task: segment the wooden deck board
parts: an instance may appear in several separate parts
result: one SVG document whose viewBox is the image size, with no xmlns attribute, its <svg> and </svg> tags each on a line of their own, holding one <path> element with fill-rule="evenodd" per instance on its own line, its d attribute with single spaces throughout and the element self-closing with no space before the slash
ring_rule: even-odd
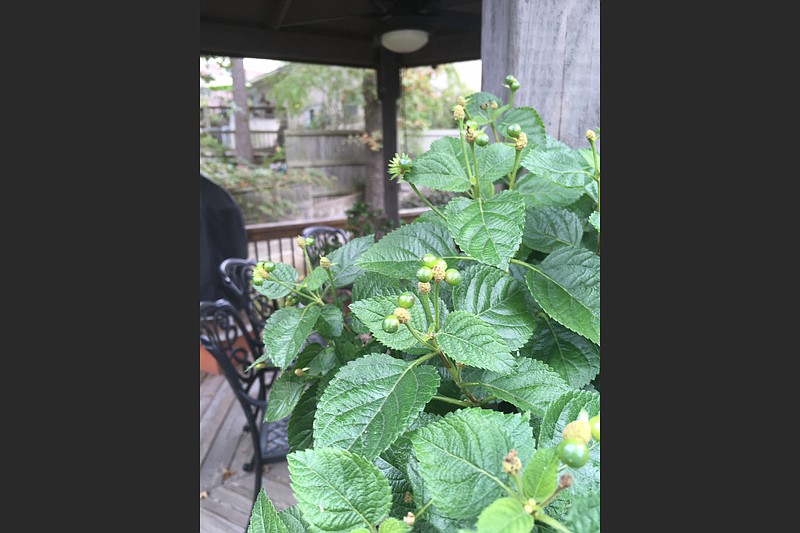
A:
<svg viewBox="0 0 800 533">
<path fill-rule="evenodd" d="M 222 424 L 224 422 L 232 408 L 238 409 L 241 413 L 241 408 L 236 404 L 236 400 L 234 392 L 226 382 L 211 400 L 204 415 L 200 419 L 200 465 L 203 465 L 211 447 L 216 438 Z"/>
<path fill-rule="evenodd" d="M 227 469 L 236 472 L 241 471 L 243 462 L 233 462 L 236 452 L 241 440 L 252 440 L 248 432 L 243 431 L 246 419 L 239 405 L 235 403 L 222 423 L 217 434 L 214 444 L 209 450 L 205 460 L 200 470 L 200 491 L 223 483 L 223 471 Z"/>
<path fill-rule="evenodd" d="M 226 385 L 225 377 L 203 373 L 204 376 L 201 375 L 200 388 L 200 416 L 202 417 L 205 413 L 211 401 L 219 390 L 221 386 Z"/>
</svg>

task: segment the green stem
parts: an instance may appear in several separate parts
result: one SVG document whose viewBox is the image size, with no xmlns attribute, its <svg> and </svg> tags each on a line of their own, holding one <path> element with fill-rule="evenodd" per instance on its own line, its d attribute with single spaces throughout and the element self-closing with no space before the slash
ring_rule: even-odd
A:
<svg viewBox="0 0 800 533">
<path fill-rule="evenodd" d="M 512 258 L 508 261 L 511 263 L 517 264 L 538 273 L 543 274 L 544 274 L 541 270 L 523 261 L 518 260 L 513 258 Z"/>
<path fill-rule="evenodd" d="M 422 344 L 431 349 L 435 351 L 436 347 L 430 344 L 425 337 L 422 337 L 420 333 L 415 329 L 411 326 L 408 321 L 405 325 L 412 335 Z"/>
<path fill-rule="evenodd" d="M 468 157 L 468 153 L 466 147 L 466 141 L 464 135 L 463 120 L 458 120 L 459 128 L 459 132 L 462 146 L 462 150 L 464 154 L 465 161 L 467 173 L 471 182 L 473 177 L 470 166 Z"/>
<path fill-rule="evenodd" d="M 468 255 L 461 255 L 459 256 L 442 256 L 442 259 L 454 259 L 472 261 L 476 261 L 478 260 Z"/>
<path fill-rule="evenodd" d="M 320 304 L 320 305 L 324 305 L 324 303 L 319 297 L 309 293 L 304 292 L 296 287 L 293 287 L 286 284 L 279 280 L 270 278 L 270 281 L 274 282 L 298 294 L 306 297 Z"/>
<path fill-rule="evenodd" d="M 474 198 L 480 199 L 480 190 L 479 173 L 476 152 L 475 144 L 472 142 L 471 147 L 475 168 L 475 191 Z"/>
<path fill-rule="evenodd" d="M 524 495 L 524 491 L 521 478 L 520 477 L 519 473 L 516 473 L 512 476 L 517 486 L 519 493 L 520 497 Z"/>
<path fill-rule="evenodd" d="M 495 142 L 499 143 L 500 142 L 497 131 L 495 126 L 494 121 L 492 121 L 489 123 L 494 135 L 495 141 Z"/>
<path fill-rule="evenodd" d="M 555 529 L 564 533 L 571 533 L 569 529 L 568 529 L 559 522 L 551 517 L 550 517 L 542 512 L 536 513 L 535 519 Z"/>
<path fill-rule="evenodd" d="M 438 354 L 438 351 L 433 351 L 415 360 L 410 366 L 413 367 L 418 365 L 434 357 Z"/>
<path fill-rule="evenodd" d="M 306 245 L 302 247 L 302 248 L 305 259 L 308 274 L 306 275 L 311 275 L 313 269 L 311 264 L 310 257 L 308 254 Z"/>
<path fill-rule="evenodd" d="M 514 104 L 514 99 L 515 91 L 510 89 L 510 96 L 509 105 L 509 109 L 513 108 Z"/>
<path fill-rule="evenodd" d="M 434 283 L 434 304 L 435 314 L 434 327 L 434 331 L 439 331 L 440 327 L 439 320 L 439 288 L 440 282 L 436 281 Z"/>
<path fill-rule="evenodd" d="M 419 518 L 432 503 L 434 499 L 431 499 L 418 511 L 414 514 L 415 518 Z"/>
<path fill-rule="evenodd" d="M 430 202 L 418 189 L 413 183 L 408 182 L 414 192 L 437 214 L 441 217 L 446 220 L 443 214 L 434 206 Z"/>
<path fill-rule="evenodd" d="M 515 178 L 518 168 L 519 160 L 521 155 L 521 151 L 517 149 L 514 163 L 512 172 L 510 177 L 509 186 L 509 190 L 513 190 L 515 185 Z"/>
<path fill-rule="evenodd" d="M 330 268 L 325 268 L 326 271 L 330 282 L 330 286 L 333 294 L 334 302 L 337 307 L 341 307 L 339 303 L 338 294 L 336 290 L 332 274 L 330 270 Z"/>
<path fill-rule="evenodd" d="M 429 298 L 427 293 L 422 293 L 422 302 L 424 311 L 426 316 L 427 323 L 428 329 L 434 324 L 434 320 L 431 313 L 430 308 Z"/>
<path fill-rule="evenodd" d="M 443 396 L 434 395 L 431 399 L 464 407 L 473 407 L 472 403 Z"/>
</svg>

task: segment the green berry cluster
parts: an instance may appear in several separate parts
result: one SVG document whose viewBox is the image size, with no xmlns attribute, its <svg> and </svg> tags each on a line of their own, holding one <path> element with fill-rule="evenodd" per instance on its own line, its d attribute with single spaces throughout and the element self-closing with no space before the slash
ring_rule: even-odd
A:
<svg viewBox="0 0 800 533">
<path fill-rule="evenodd" d="M 567 424 L 562 432 L 563 440 L 557 445 L 556 450 L 559 457 L 562 462 L 570 467 L 577 468 L 583 467 L 588 461 L 589 457 L 589 452 L 588 445 L 591 439 L 600 442 L 600 414 L 589 418 L 585 410 L 581 410 L 578 419 Z"/>
<path fill-rule="evenodd" d="M 256 265 L 252 272 L 251 276 L 252 284 L 255 286 L 261 286 L 264 280 L 268 278 L 270 273 L 275 269 L 275 263 L 271 261 L 259 261 Z"/>
<path fill-rule="evenodd" d="M 452 286 L 458 286 L 461 282 L 461 274 L 456 268 L 448 268 L 447 262 L 443 259 L 432 254 L 425 254 L 421 259 L 422 265 L 417 272 L 417 278 L 419 282 L 426 283 L 433 279 L 437 283 L 443 281 Z"/>
</svg>

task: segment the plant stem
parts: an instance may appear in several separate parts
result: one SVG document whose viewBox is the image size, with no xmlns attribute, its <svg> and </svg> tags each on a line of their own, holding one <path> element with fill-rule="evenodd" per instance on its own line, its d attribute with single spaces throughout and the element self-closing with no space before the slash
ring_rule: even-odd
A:
<svg viewBox="0 0 800 533">
<path fill-rule="evenodd" d="M 543 512 L 536 513 L 535 519 L 555 529 L 564 533 L 572 533 L 558 521 L 551 517 L 550 517 Z"/>
<path fill-rule="evenodd" d="M 330 283 L 331 290 L 333 294 L 334 302 L 337 307 L 340 307 L 338 296 L 338 294 L 336 290 L 333 278 L 330 268 L 326 268 L 325 270 L 326 270 Z"/>
<path fill-rule="evenodd" d="M 434 395 L 432 398 L 434 400 L 438 400 L 447 403 L 464 407 L 473 407 L 472 403 L 443 396 Z"/>
<path fill-rule="evenodd" d="M 438 354 L 438 351 L 433 351 L 415 360 L 410 366 L 413 367 L 418 365 L 430 359 Z"/>
<path fill-rule="evenodd" d="M 544 274 L 541 270 L 523 261 L 518 260 L 513 258 L 512 258 L 508 261 L 511 263 L 517 264 L 538 273 L 543 274 Z"/>
<path fill-rule="evenodd" d="M 443 214 L 434 206 L 430 202 L 418 189 L 413 183 L 408 182 L 414 192 L 437 214 L 441 217 L 446 220 Z"/>
<path fill-rule="evenodd" d="M 439 321 L 439 288 L 440 282 L 435 280 L 434 285 L 434 304 L 435 314 L 434 327 L 434 331 L 439 331 L 440 326 Z"/>
<path fill-rule="evenodd" d="M 309 293 L 304 292 L 298 288 L 290 286 L 286 284 L 279 280 L 270 278 L 269 280 L 278 284 L 298 294 L 306 297 L 320 304 L 320 305 L 324 305 L 324 303 L 319 297 Z"/>
<path fill-rule="evenodd" d="M 307 250 L 307 246 L 303 246 L 302 248 L 307 268 L 307 275 L 311 275 L 313 269 L 311 264 L 310 257 L 308 254 Z"/>
<path fill-rule="evenodd" d="M 426 316 L 427 323 L 428 329 L 434 324 L 434 320 L 431 313 L 430 308 L 429 298 L 427 293 L 422 293 L 422 302 L 424 311 Z"/>
<path fill-rule="evenodd" d="M 408 321 L 405 325 L 412 335 L 422 344 L 430 349 L 434 350 L 437 348 L 428 342 L 426 338 L 422 337 L 420 333 L 415 329 L 411 326 Z"/>
<path fill-rule="evenodd" d="M 468 255 L 462 255 L 460 256 L 442 256 L 442 259 L 454 259 L 472 261 L 476 261 L 478 260 Z"/>
<path fill-rule="evenodd" d="M 475 145 L 473 142 L 471 145 L 471 149 L 475 166 L 475 191 L 474 198 L 480 199 L 480 186 L 478 165 Z"/>
<path fill-rule="evenodd" d="M 434 499 L 431 499 L 418 511 L 414 514 L 415 518 L 419 518 L 432 503 Z"/>
<path fill-rule="evenodd" d="M 519 473 L 516 473 L 512 476 L 517 486 L 519 493 L 520 497 L 524 495 L 524 491 Z"/>
<path fill-rule="evenodd" d="M 509 186 L 509 190 L 513 190 L 515 185 L 515 178 L 518 168 L 519 160 L 521 155 L 521 151 L 517 149 L 513 169 L 510 177 Z"/>
<path fill-rule="evenodd" d="M 466 143 L 464 135 L 463 126 L 463 120 L 458 120 L 459 128 L 459 132 L 462 146 L 462 150 L 464 155 L 467 173 L 471 182 L 473 178 L 469 162 L 468 153 L 466 147 Z"/>
</svg>

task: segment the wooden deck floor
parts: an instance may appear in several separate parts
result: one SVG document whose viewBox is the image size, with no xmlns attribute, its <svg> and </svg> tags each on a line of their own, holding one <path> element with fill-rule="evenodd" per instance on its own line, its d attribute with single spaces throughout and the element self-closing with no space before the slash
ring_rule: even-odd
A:
<svg viewBox="0 0 800 533">
<path fill-rule="evenodd" d="M 200 372 L 200 533 L 241 533 L 245 531 L 249 522 L 255 478 L 253 473 L 244 472 L 242 465 L 250 460 L 252 453 L 252 439 L 243 429 L 245 422 L 244 414 L 224 376 Z M 296 503 L 290 485 L 287 463 L 283 461 L 264 466 L 263 487 L 278 511 Z"/>
</svg>

